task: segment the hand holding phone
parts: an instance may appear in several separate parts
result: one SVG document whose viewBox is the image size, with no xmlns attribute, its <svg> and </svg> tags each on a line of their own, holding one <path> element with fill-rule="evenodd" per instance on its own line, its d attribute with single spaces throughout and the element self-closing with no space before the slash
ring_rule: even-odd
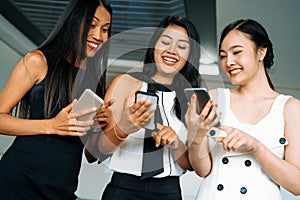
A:
<svg viewBox="0 0 300 200">
<path fill-rule="evenodd" d="M 144 100 L 152 102 L 151 103 L 150 109 L 151 108 L 157 109 L 156 108 L 156 107 L 158 103 L 158 96 L 155 94 L 139 91 L 138 90 L 135 94 L 135 102 L 137 102 L 142 99 L 146 99 Z M 143 127 L 147 129 L 153 130 L 155 129 L 155 125 L 154 116 L 155 116 L 154 113 L 148 123 Z"/>
<path fill-rule="evenodd" d="M 200 114 L 210 99 L 210 97 L 208 93 L 206 88 L 185 88 L 184 91 L 188 100 L 190 101 L 192 95 L 195 93 L 197 98 L 197 102 L 196 113 L 199 114 Z M 220 122 L 219 122 L 214 126 L 216 127 L 220 127 Z M 212 109 L 212 107 L 211 107 L 207 115 L 209 115 Z M 216 113 L 213 119 L 214 120 L 217 116 L 217 114 Z"/>
<path fill-rule="evenodd" d="M 93 107 L 99 108 L 103 105 L 104 101 L 96 94 L 91 90 L 90 89 L 86 89 L 82 94 L 72 109 L 71 112 L 76 112 L 84 110 L 91 108 L 95 108 Z M 77 120 L 82 121 L 87 121 L 91 120 L 96 116 L 96 112 L 92 112 L 77 118 Z"/>
</svg>

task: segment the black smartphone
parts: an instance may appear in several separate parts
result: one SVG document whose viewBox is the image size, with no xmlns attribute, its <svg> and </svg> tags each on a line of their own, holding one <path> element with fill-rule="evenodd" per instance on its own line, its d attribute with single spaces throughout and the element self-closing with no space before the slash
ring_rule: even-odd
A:
<svg viewBox="0 0 300 200">
<path fill-rule="evenodd" d="M 156 109 L 158 102 L 158 96 L 156 94 L 144 92 L 142 91 L 137 91 L 135 94 L 135 102 L 137 102 L 142 99 L 144 99 L 151 102 L 151 106 L 149 107 Z M 154 113 L 148 123 L 144 126 L 144 128 L 152 130 L 154 130 L 156 126 L 155 127 L 154 115 L 155 117 Z"/>
<path fill-rule="evenodd" d="M 195 93 L 197 98 L 197 102 L 196 113 L 199 114 L 200 114 L 209 100 L 211 99 L 206 88 L 185 88 L 184 91 L 189 102 L 190 100 L 192 95 Z M 215 127 L 219 127 L 221 125 L 219 121 L 215 126 Z M 211 107 L 207 115 L 208 116 L 212 109 L 212 107 Z M 217 116 L 217 113 L 214 117 L 214 120 Z"/>
</svg>

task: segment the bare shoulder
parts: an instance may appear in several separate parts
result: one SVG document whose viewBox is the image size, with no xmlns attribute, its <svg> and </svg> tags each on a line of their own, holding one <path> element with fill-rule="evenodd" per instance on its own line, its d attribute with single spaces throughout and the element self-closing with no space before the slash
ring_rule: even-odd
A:
<svg viewBox="0 0 300 200">
<path fill-rule="evenodd" d="M 21 62 L 22 67 L 24 65 L 26 70 L 30 73 L 33 78 L 34 76 L 37 81 L 38 82 L 42 80 L 45 76 L 47 72 L 48 68 L 47 61 L 44 55 L 41 51 L 37 50 L 33 50 L 25 55 Z"/>
<path fill-rule="evenodd" d="M 124 87 L 128 86 L 135 87 L 133 86 L 140 85 L 141 81 L 127 74 L 121 74 L 117 76 L 113 79 L 111 85 L 109 86 L 113 88 L 116 87 L 121 87 L 125 89 L 127 89 Z M 129 87 L 128 89 L 130 89 Z"/>
<path fill-rule="evenodd" d="M 27 67 L 35 69 L 36 68 L 47 68 L 47 62 L 46 58 L 42 52 L 38 50 L 34 50 L 30 52 L 29 52 L 25 55 L 23 59 L 24 63 Z"/>
<path fill-rule="evenodd" d="M 300 115 L 300 100 L 296 98 L 292 97 L 288 99 L 285 106 L 285 110 L 284 112 L 285 114 L 290 113 L 295 113 L 299 114 L 298 118 Z"/>
<path fill-rule="evenodd" d="M 127 74 L 119 74 L 121 75 L 117 75 L 112 81 L 108 89 L 106 97 L 107 96 L 112 97 L 118 95 L 119 97 L 124 96 L 124 97 L 129 95 L 133 93 L 135 91 L 140 89 L 142 84 L 143 83 L 139 80 Z"/>
</svg>

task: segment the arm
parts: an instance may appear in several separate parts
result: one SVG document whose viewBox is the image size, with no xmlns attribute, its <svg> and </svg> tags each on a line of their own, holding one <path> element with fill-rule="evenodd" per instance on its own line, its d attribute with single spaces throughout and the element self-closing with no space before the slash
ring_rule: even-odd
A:
<svg viewBox="0 0 300 200">
<path fill-rule="evenodd" d="M 211 127 L 217 123 L 220 119 L 220 114 L 213 122 L 212 120 L 216 112 L 217 105 L 215 105 L 209 115 L 206 117 L 213 103 L 212 100 L 208 102 L 203 110 L 199 116 L 196 112 L 196 103 L 197 103 L 195 94 L 193 95 L 188 106 L 187 112 L 185 116 L 188 132 L 188 147 L 189 145 L 188 153 L 189 159 L 192 166 L 195 171 L 200 177 L 204 177 L 208 175 L 211 171 L 212 165 L 211 157 L 209 148 L 207 134 Z"/>
<path fill-rule="evenodd" d="M 74 102 L 66 107 L 53 119 L 37 120 L 20 119 L 9 115 L 12 110 L 33 86 L 41 82 L 44 78 L 46 76 L 48 67 L 47 62 L 42 52 L 35 50 L 35 51 L 28 53 L 15 67 L 6 85 L 0 95 L 0 133 L 8 135 L 28 135 L 49 134 L 72 135 L 76 136 L 85 134 L 85 133 L 89 128 L 91 122 L 76 122 L 75 118 L 88 112 L 69 114 L 74 104 Z"/>
<path fill-rule="evenodd" d="M 105 101 L 113 100 L 114 102 L 112 109 L 112 118 L 111 122 L 105 128 L 103 134 L 100 135 L 98 141 L 98 150 L 104 154 L 109 154 L 113 153 L 122 142 L 126 139 L 128 135 L 138 130 L 149 121 L 153 111 L 149 110 L 150 103 L 144 100 L 134 103 L 135 97 L 135 92 L 140 89 L 141 85 L 141 81 L 135 79 L 128 75 L 118 75 L 112 82 L 105 96 Z"/>
<path fill-rule="evenodd" d="M 101 162 L 102 161 L 106 159 L 109 155 L 105 155 L 100 153 L 97 145 L 99 137 L 100 134 L 104 134 L 102 130 L 110 123 L 111 123 L 112 119 L 111 105 L 113 104 L 113 101 L 107 101 L 109 102 L 105 102 L 103 106 L 99 109 L 96 116 L 97 120 L 95 120 L 93 130 L 89 131 L 87 135 L 83 136 L 85 138 L 83 139 L 85 146 L 84 153 L 86 158 L 89 163 L 92 163 L 98 160 Z"/>
<path fill-rule="evenodd" d="M 259 143 L 257 147 L 253 152 L 254 156 L 261 165 L 262 168 L 269 177 L 275 182 L 290 192 L 295 195 L 300 195 L 300 132 L 299 134 L 300 126 L 299 122 L 300 112 L 300 101 L 293 98 L 289 99 L 285 106 L 284 114 L 285 122 L 285 136 L 289 144 L 285 148 L 285 159 L 283 160 L 275 155 L 268 149 L 263 145 Z"/>
</svg>

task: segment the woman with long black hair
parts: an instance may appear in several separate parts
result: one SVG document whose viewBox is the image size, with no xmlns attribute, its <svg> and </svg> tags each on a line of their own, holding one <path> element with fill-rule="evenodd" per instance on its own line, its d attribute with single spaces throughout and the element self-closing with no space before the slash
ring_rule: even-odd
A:
<svg viewBox="0 0 300 200">
<path fill-rule="evenodd" d="M 73 101 L 80 96 L 84 89 L 89 88 L 95 91 L 103 99 L 106 89 L 105 77 L 108 47 L 106 42 L 110 35 L 112 11 L 110 4 L 105 0 L 71 0 L 54 29 L 46 41 L 37 49 L 27 53 L 15 67 L 7 84 L 0 95 L 0 134 L 17 136 L 13 143 L 5 153 L 0 162 L 0 197 L 6 199 L 76 199 L 74 192 L 76 191 L 84 143 L 88 138 L 81 139 L 94 123 L 94 120 L 80 121 L 77 118 L 90 112 L 95 112 L 95 108 L 81 112 L 71 112 L 72 108 L 77 101 Z M 98 110 L 98 120 L 102 121 L 102 127 L 106 124 L 106 118 L 100 117 L 106 108 Z M 10 114 L 19 101 L 20 105 L 17 111 L 19 116 L 15 117 Z"/>
</svg>

